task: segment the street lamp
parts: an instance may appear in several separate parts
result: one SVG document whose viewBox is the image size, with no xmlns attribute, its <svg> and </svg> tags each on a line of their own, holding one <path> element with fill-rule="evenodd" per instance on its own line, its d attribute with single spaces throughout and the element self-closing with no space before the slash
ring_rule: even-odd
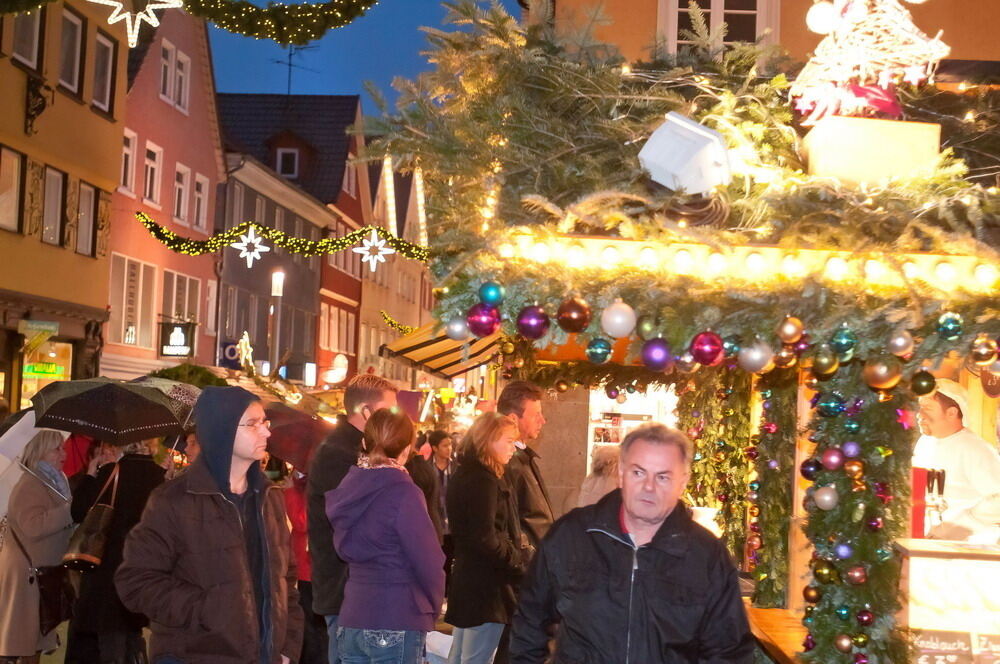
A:
<svg viewBox="0 0 1000 664">
<path fill-rule="evenodd" d="M 271 274 L 271 293 L 268 322 L 269 367 L 275 371 L 278 367 L 279 356 L 278 347 L 280 340 L 281 314 L 281 303 L 285 278 L 285 273 L 280 269 L 276 269 Z"/>
</svg>

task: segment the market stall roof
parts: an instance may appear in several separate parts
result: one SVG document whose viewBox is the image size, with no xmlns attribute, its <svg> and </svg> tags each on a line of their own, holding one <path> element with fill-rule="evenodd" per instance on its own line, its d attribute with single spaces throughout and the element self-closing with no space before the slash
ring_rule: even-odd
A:
<svg viewBox="0 0 1000 664">
<path fill-rule="evenodd" d="M 386 345 L 382 345 L 379 350 L 381 356 L 396 359 L 439 377 L 449 380 L 489 362 L 496 351 L 500 336 L 499 332 L 479 339 L 460 341 L 451 339 L 441 330 L 435 330 L 436 323 L 430 323 Z"/>
</svg>

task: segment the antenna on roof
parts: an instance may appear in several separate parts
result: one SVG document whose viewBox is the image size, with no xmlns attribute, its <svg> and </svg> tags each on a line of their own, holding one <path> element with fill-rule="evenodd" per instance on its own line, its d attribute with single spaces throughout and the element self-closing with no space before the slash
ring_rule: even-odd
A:
<svg viewBox="0 0 1000 664">
<path fill-rule="evenodd" d="M 293 58 L 301 53 L 301 51 L 306 51 L 318 48 L 318 45 L 302 46 L 290 45 L 288 48 L 288 54 L 286 58 L 282 59 L 271 59 L 272 63 L 285 65 L 288 69 L 287 78 L 287 86 L 286 95 L 291 95 L 293 69 L 299 69 L 315 73 L 320 73 L 316 70 L 293 63 Z"/>
</svg>

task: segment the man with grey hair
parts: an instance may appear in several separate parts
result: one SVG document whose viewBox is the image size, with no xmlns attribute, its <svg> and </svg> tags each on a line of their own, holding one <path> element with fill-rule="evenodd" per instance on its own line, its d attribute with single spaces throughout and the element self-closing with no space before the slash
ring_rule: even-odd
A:
<svg viewBox="0 0 1000 664">
<path fill-rule="evenodd" d="M 680 500 L 689 478 L 694 445 L 682 432 L 652 422 L 634 430 L 622 441 L 618 488 L 594 505 L 573 510 L 556 522 L 541 543 L 521 590 L 519 605 L 513 621 L 510 661 L 514 664 L 542 664 L 548 657 L 549 628 L 557 626 L 553 663 L 588 662 L 643 664 L 658 662 L 752 663 L 754 648 L 740 594 L 737 572 L 722 542 L 692 520 L 689 510 Z"/>
</svg>

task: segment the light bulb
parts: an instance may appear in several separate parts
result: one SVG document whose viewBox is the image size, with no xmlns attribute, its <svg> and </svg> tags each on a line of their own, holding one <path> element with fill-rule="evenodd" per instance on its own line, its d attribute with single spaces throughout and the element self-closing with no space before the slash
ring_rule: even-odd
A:
<svg viewBox="0 0 1000 664">
<path fill-rule="evenodd" d="M 806 23 L 809 30 L 818 34 L 829 34 L 835 27 L 837 20 L 836 10 L 832 2 L 825 1 L 814 3 L 808 11 L 806 15 Z"/>
<path fill-rule="evenodd" d="M 992 265 L 986 264 L 980 264 L 975 269 L 974 273 L 976 281 L 981 285 L 988 288 L 992 287 L 1000 277 L 997 268 Z"/>
<path fill-rule="evenodd" d="M 638 258 L 640 265 L 648 269 L 654 269 L 660 267 L 660 257 L 658 251 L 652 247 L 646 246 L 640 252 Z"/>
<path fill-rule="evenodd" d="M 837 281 L 844 279 L 847 275 L 848 269 L 848 263 L 842 258 L 836 256 L 829 259 L 826 264 L 825 271 L 826 276 L 831 279 Z"/>
<path fill-rule="evenodd" d="M 602 250 L 601 259 L 605 267 L 617 267 L 621 260 L 621 253 L 615 246 L 609 245 Z"/>
</svg>

